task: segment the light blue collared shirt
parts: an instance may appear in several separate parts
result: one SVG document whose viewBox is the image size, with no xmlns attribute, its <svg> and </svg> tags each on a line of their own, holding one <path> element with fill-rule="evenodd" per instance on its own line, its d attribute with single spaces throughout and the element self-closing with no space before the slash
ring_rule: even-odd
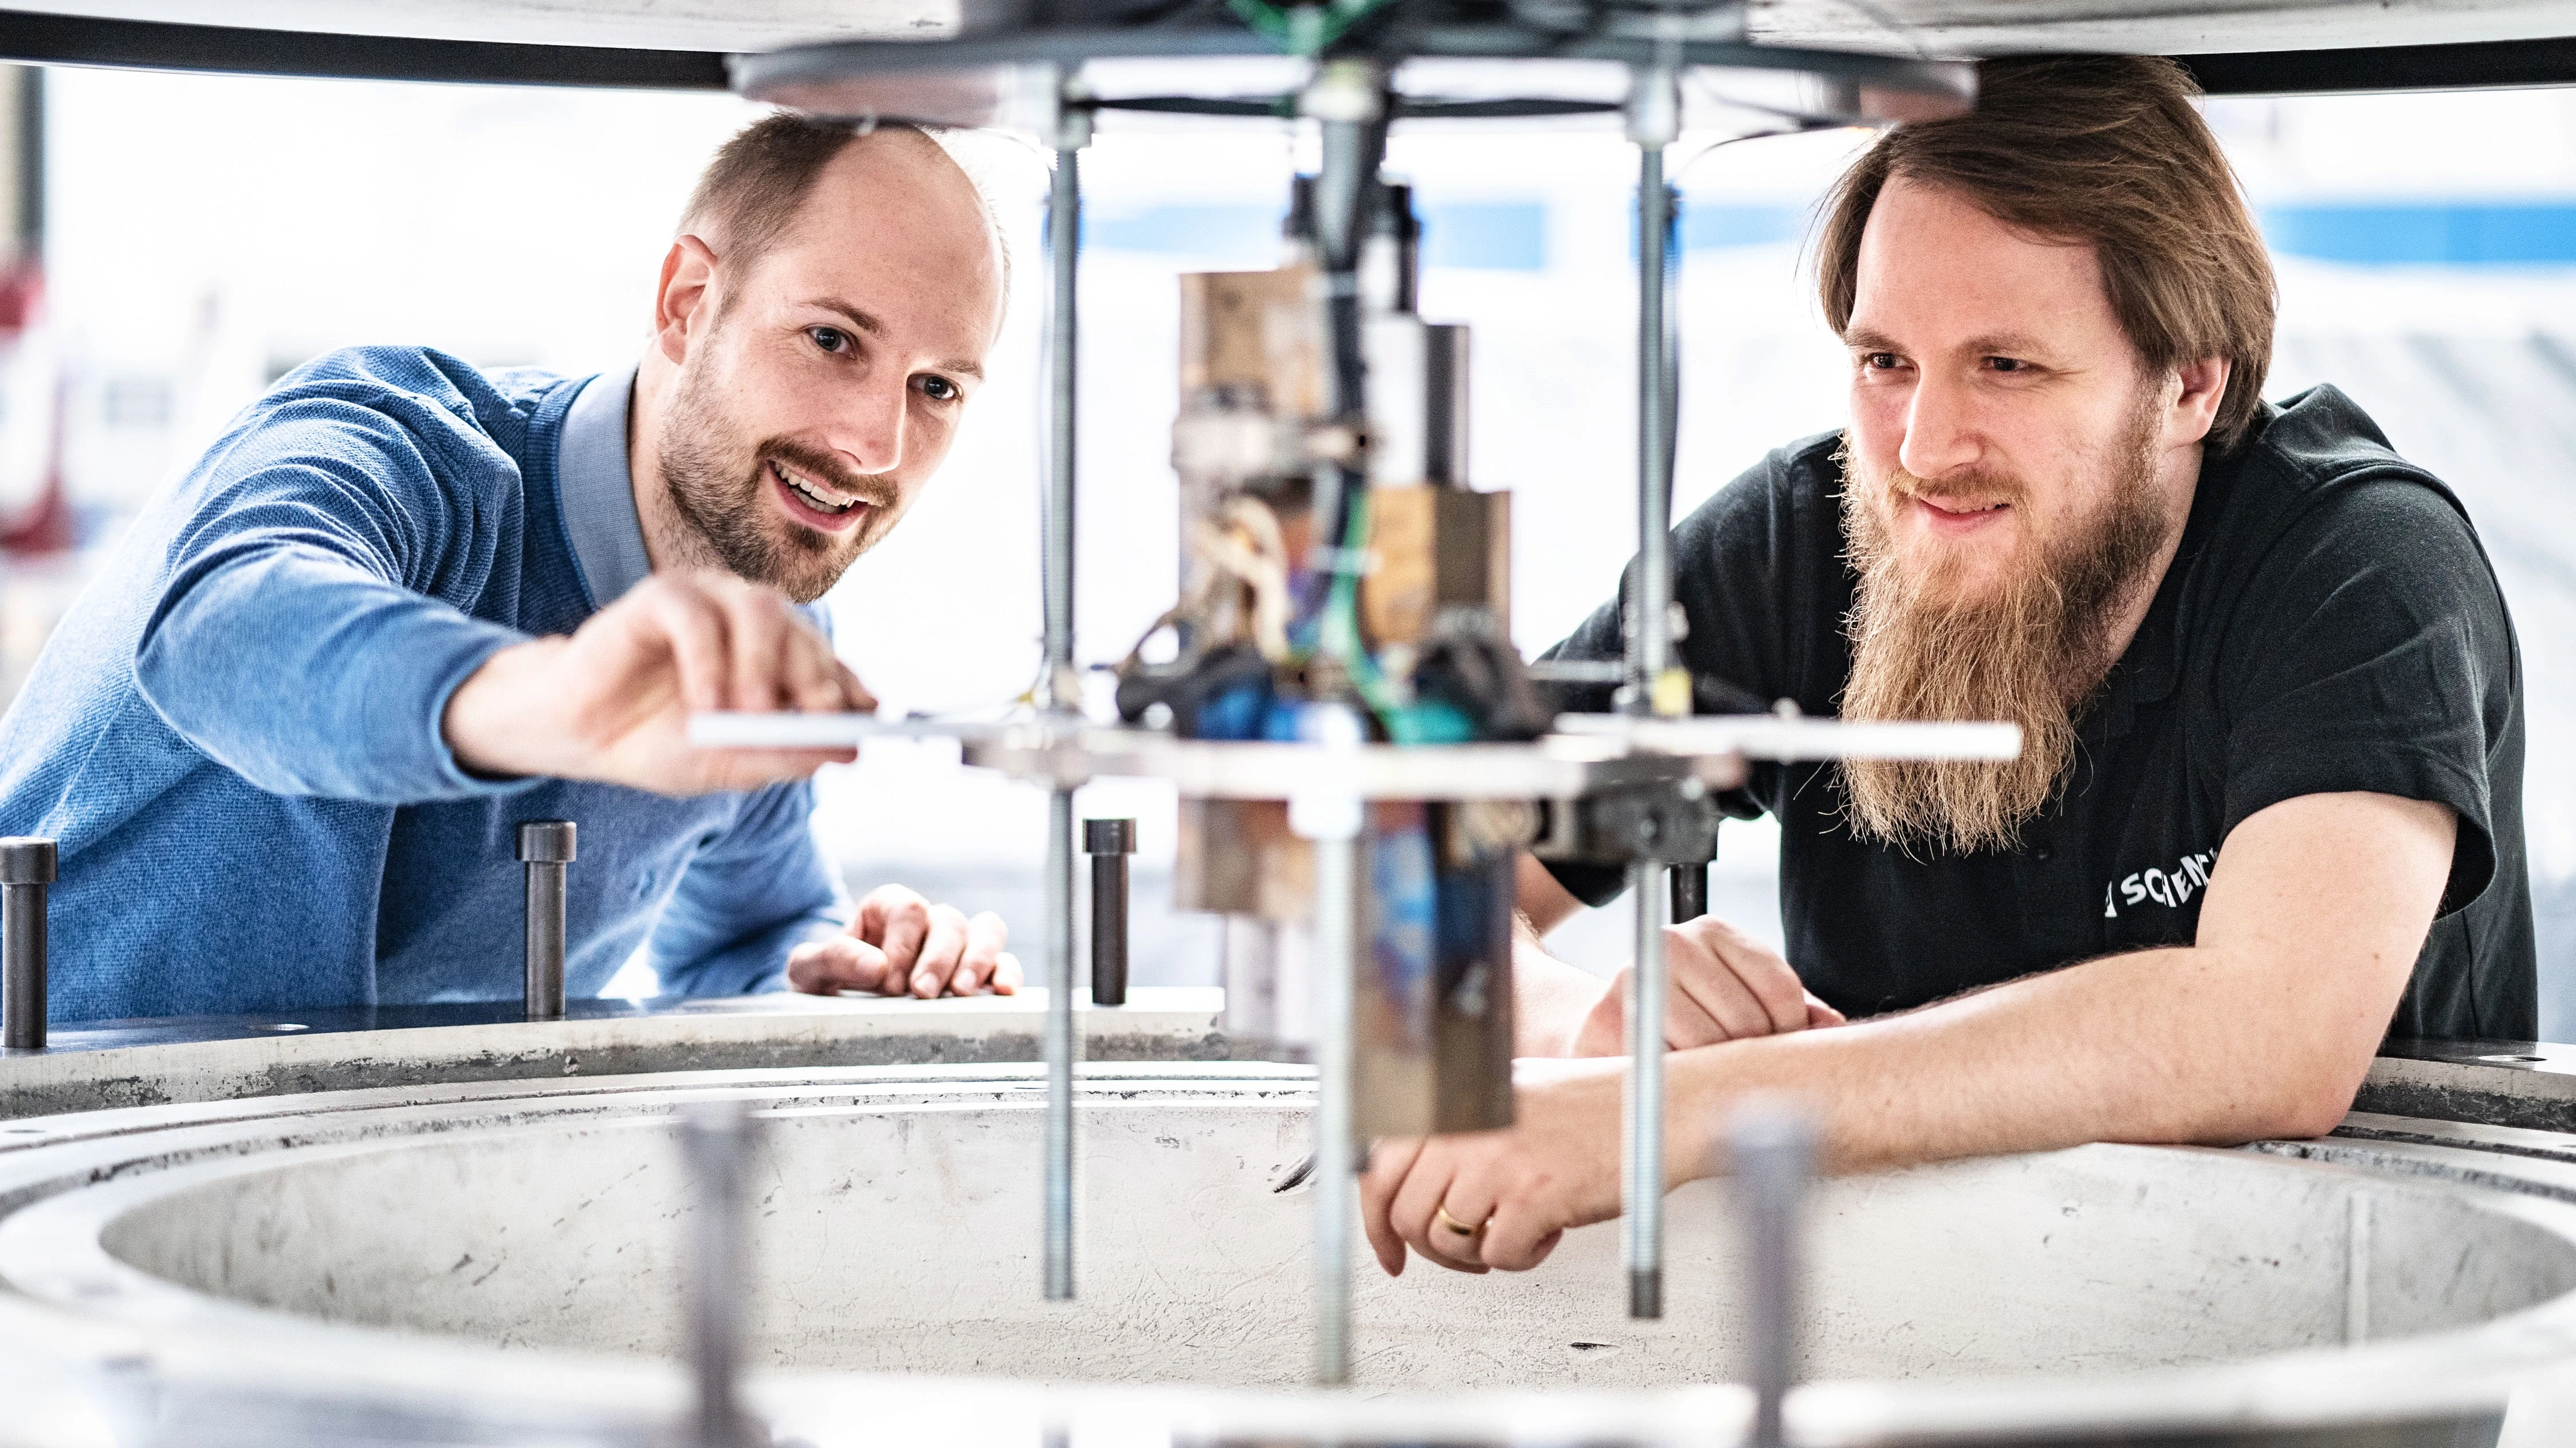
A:
<svg viewBox="0 0 2576 1448">
<path fill-rule="evenodd" d="M 566 530 L 583 583 L 595 607 L 604 608 L 648 576 L 651 567 L 632 487 L 628 433 L 631 400 L 637 372 L 631 369 L 601 374 L 584 385 L 564 417 L 558 450 L 557 473 Z"/>
<path fill-rule="evenodd" d="M 632 373 L 580 381 L 528 369 L 493 373 L 425 349 L 377 348 L 331 353 L 288 375 L 137 520 L 103 571 L 120 582 L 76 602 L 0 725 L 0 831 L 57 837 L 61 875 L 50 896 L 54 1021 L 516 998 L 522 990 L 524 870 L 515 855 L 518 823 L 574 820 L 580 848 L 568 875 L 566 993 L 590 997 L 644 944 L 667 994 L 727 994 L 782 985 L 787 951 L 846 917 L 809 825 L 810 784 L 676 798 L 602 782 L 492 778 L 465 770 L 444 739 L 450 693 L 496 652 L 537 637 L 569 635 L 648 573 L 624 439 Z"/>
</svg>

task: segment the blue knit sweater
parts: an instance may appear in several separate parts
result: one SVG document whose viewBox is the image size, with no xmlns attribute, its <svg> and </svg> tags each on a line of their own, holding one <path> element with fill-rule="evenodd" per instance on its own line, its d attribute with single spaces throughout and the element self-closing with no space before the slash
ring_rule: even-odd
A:
<svg viewBox="0 0 2576 1448">
<path fill-rule="evenodd" d="M 514 998 L 521 993 L 523 902 L 514 826 L 529 818 L 577 821 L 580 859 L 570 870 L 567 993 L 594 996 L 646 937 L 666 993 L 721 994 L 776 987 L 789 946 L 834 925 L 841 898 L 808 830 L 809 786 L 674 800 L 615 786 L 549 780 L 490 781 L 463 772 L 440 738 L 449 693 L 496 650 L 536 635 L 568 633 L 599 608 L 571 537 L 603 516 L 632 532 L 632 494 L 613 486 L 578 495 L 569 523 L 557 459 L 565 416 L 588 381 L 522 370 L 489 374 L 430 350 L 362 349 L 328 355 L 296 371 L 243 413 L 186 477 L 149 507 L 68 613 L 0 727 L 0 832 L 57 837 L 61 880 L 52 892 L 50 1017 L 58 1021 Z"/>
</svg>

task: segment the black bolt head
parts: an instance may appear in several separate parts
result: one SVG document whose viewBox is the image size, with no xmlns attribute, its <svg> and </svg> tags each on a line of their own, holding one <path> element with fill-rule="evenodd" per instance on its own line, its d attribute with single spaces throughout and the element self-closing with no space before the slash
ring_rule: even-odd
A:
<svg viewBox="0 0 2576 1448">
<path fill-rule="evenodd" d="M 0 838 L 0 885 L 37 885 L 54 883 L 58 874 L 57 842 L 53 838 L 22 836 Z"/>
<path fill-rule="evenodd" d="M 576 825 L 569 820 L 525 821 L 518 826 L 517 851 L 519 860 L 534 863 L 570 863 L 576 858 Z"/>
</svg>

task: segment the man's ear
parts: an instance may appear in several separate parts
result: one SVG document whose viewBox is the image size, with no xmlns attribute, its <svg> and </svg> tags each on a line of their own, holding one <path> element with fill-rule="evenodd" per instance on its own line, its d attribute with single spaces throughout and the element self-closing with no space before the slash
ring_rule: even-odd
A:
<svg viewBox="0 0 2576 1448">
<path fill-rule="evenodd" d="M 2223 400 L 2232 374 L 2232 362 L 2223 356 L 2182 363 L 2175 371 L 2181 386 L 2168 421 L 2175 434 L 2174 441 L 2182 443 L 2196 442 L 2206 437 Z"/>
<path fill-rule="evenodd" d="M 710 306 L 718 258 L 698 236 L 685 234 L 674 240 L 662 264 L 656 298 L 655 340 L 666 359 L 676 365 L 685 362 L 692 335 L 704 329 L 694 327 L 704 307 Z"/>
</svg>

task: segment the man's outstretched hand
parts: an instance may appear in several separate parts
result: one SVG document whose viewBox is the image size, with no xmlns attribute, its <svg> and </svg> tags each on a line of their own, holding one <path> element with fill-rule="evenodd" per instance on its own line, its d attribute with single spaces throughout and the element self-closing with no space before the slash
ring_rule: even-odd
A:
<svg viewBox="0 0 2576 1448">
<path fill-rule="evenodd" d="M 1666 1009 L 1666 1048 L 1675 1050 L 1846 1023 L 1842 1014 L 1806 990 L 1794 970 L 1780 955 L 1717 918 L 1707 916 L 1663 928 L 1670 987 Z M 1578 1026 L 1566 1055 L 1603 1056 L 1626 1052 L 1626 1006 L 1633 989 L 1634 969 L 1624 968 Z"/>
<path fill-rule="evenodd" d="M 567 636 L 534 640 L 496 652 L 451 695 L 442 720 L 443 736 L 463 768 L 490 776 L 546 776 L 621 784 L 674 796 L 748 788 L 809 775 L 821 765 L 855 759 L 853 749 L 703 749 L 687 743 L 687 718 L 697 711 L 868 711 L 877 703 L 819 632 L 778 592 L 721 572 L 657 572 Z"/>
<path fill-rule="evenodd" d="M 1458 1271 L 1528 1270 L 1546 1259 L 1568 1228 L 1611 1219 L 1621 1211 L 1621 1071 L 1615 1061 L 1566 1067 L 1516 1090 L 1516 1125 L 1506 1130 L 1379 1142 L 1359 1183 L 1365 1230 L 1379 1263 L 1391 1276 L 1402 1273 L 1408 1249 Z M 1675 1159 L 1673 1182 L 1695 1173 L 1687 1163 Z"/>
<path fill-rule="evenodd" d="M 807 942 L 791 950 L 787 977 L 793 989 L 822 995 L 850 991 L 929 998 L 943 995 L 1014 994 L 1022 980 L 1021 965 L 1005 948 L 1008 932 L 999 917 L 988 912 L 969 918 L 952 906 L 933 903 L 901 885 L 885 885 L 867 894 L 847 931 L 827 940 Z"/>
</svg>

